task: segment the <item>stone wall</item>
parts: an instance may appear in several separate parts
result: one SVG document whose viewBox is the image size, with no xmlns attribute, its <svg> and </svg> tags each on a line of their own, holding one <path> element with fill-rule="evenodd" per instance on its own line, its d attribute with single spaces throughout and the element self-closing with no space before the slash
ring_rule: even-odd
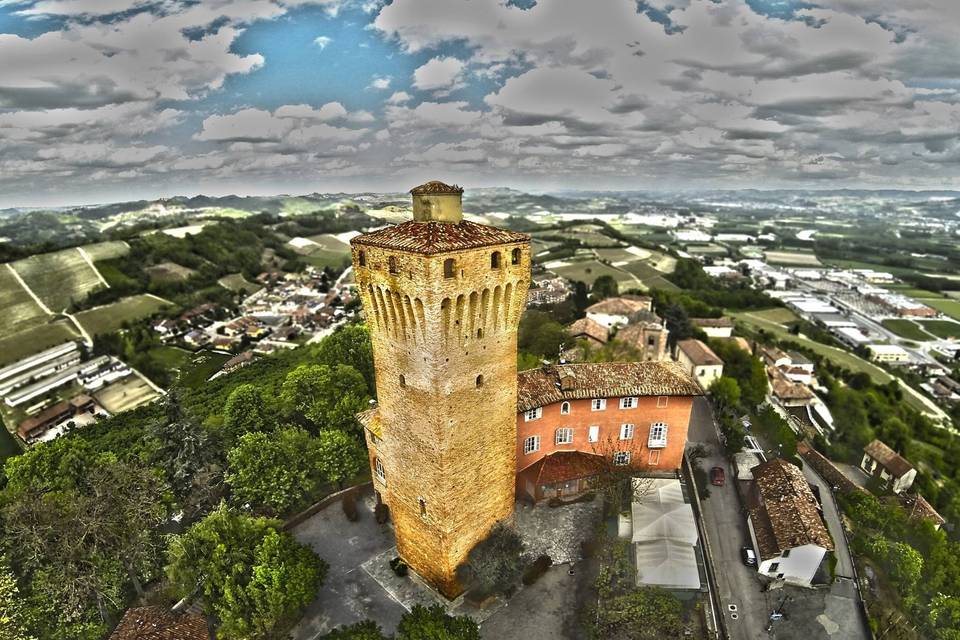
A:
<svg viewBox="0 0 960 640">
<path fill-rule="evenodd" d="M 838 469 L 834 466 L 832 462 L 805 442 L 799 442 L 797 448 L 799 453 L 805 462 L 811 466 L 820 476 L 834 487 L 836 487 L 835 491 L 846 494 L 858 491 L 863 491 L 863 489 L 850 480 Z"/>
<path fill-rule="evenodd" d="M 516 433 L 516 350 L 518 322 L 525 304 L 530 275 L 529 243 L 519 243 L 448 252 L 432 256 L 363 245 L 355 240 L 353 254 L 357 283 L 370 329 L 373 346 L 382 438 L 371 444 L 371 464 L 378 456 L 386 474 L 385 483 L 375 477 L 374 485 L 391 510 L 400 555 L 418 573 L 450 598 L 463 591 L 453 576 L 457 566 L 498 520 L 509 517 L 513 511 Z M 444 260 L 454 259 L 453 277 L 445 277 Z M 491 268 L 491 253 L 500 251 L 499 269 Z M 520 248 L 519 264 L 512 264 L 512 249 Z M 365 266 L 359 265 L 358 252 L 365 251 Z"/>
</svg>

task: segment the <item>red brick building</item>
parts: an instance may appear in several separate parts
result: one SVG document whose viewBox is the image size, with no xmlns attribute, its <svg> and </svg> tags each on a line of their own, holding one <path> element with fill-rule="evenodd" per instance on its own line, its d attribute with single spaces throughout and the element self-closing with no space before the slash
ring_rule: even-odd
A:
<svg viewBox="0 0 960 640">
<path fill-rule="evenodd" d="M 649 362 L 571 364 L 544 367 L 518 373 L 517 453 L 517 496 L 526 495 L 536 499 L 576 495 L 590 488 L 592 479 L 611 458 L 613 463 L 632 467 L 639 471 L 673 473 L 681 466 L 694 397 L 702 394 L 700 388 L 677 363 Z"/>
</svg>

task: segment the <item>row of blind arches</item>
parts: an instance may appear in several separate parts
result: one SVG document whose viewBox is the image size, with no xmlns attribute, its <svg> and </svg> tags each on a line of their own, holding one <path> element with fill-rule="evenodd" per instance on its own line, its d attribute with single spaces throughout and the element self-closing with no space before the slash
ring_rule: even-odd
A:
<svg viewBox="0 0 960 640">
<path fill-rule="evenodd" d="M 455 340 L 461 345 L 513 326 L 518 316 L 518 306 L 522 300 L 514 293 L 525 284 L 521 281 L 482 290 L 443 299 L 440 306 L 440 326 L 444 342 Z M 376 326 L 399 340 L 426 341 L 426 310 L 420 298 L 411 299 L 408 295 L 401 295 L 383 286 L 376 286 L 371 283 L 367 287 L 372 304 Z"/>
<path fill-rule="evenodd" d="M 443 266 L 444 278 L 454 278 L 456 275 L 456 260 L 453 258 L 448 258 L 444 260 Z M 502 255 L 500 251 L 495 251 L 490 254 L 490 265 L 492 270 L 497 270 L 501 268 L 502 264 Z M 388 256 L 388 271 L 392 274 L 398 274 L 400 271 L 398 258 L 395 256 Z M 514 248 L 511 252 L 511 265 L 519 265 L 521 261 L 521 248 Z M 359 266 L 366 267 L 366 260 L 365 251 L 361 250 L 358 254 L 358 260 Z"/>
</svg>

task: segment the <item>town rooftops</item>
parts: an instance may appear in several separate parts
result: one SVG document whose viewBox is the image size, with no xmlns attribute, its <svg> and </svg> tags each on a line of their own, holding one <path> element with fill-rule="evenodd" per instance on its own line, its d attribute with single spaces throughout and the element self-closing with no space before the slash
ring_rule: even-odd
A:
<svg viewBox="0 0 960 640">
<path fill-rule="evenodd" d="M 864 452 L 896 478 L 902 477 L 915 468 L 905 459 L 888 446 L 878 439 L 876 439 L 864 447 Z"/>
<path fill-rule="evenodd" d="M 764 560 L 779 556 L 783 551 L 806 545 L 815 545 L 831 551 L 834 547 L 833 541 L 821 518 L 815 498 L 802 472 L 795 466 L 778 458 L 756 466 L 751 470 L 755 483 L 755 490 L 749 501 L 749 509 L 757 540 L 759 555 Z"/>
<path fill-rule="evenodd" d="M 440 194 L 451 194 L 458 195 L 463 193 L 463 188 L 456 185 L 449 185 L 439 181 L 430 181 L 411 189 L 409 193 L 413 195 Z"/>
<path fill-rule="evenodd" d="M 677 342 L 677 346 L 695 366 L 723 365 L 723 361 L 705 344 L 701 341 L 696 339 L 685 339 Z"/>
<path fill-rule="evenodd" d="M 527 243 L 530 239 L 530 235 L 464 220 L 456 223 L 449 223 L 434 221 L 416 221 L 412 220 L 357 236 L 350 241 L 352 245 L 369 246 L 428 255 L 512 243 Z"/>
<path fill-rule="evenodd" d="M 606 343 L 608 339 L 608 328 L 590 318 L 585 317 L 578 320 L 569 326 L 569 333 L 572 337 L 585 336 L 593 339 L 601 343 Z"/>
<path fill-rule="evenodd" d="M 944 525 L 946 521 L 929 503 L 923 496 L 918 493 L 910 493 L 904 492 L 895 495 L 895 498 L 907 512 L 910 519 L 920 519 L 927 520 L 938 526 Z"/>
<path fill-rule="evenodd" d="M 152 607 L 132 608 L 127 610 L 119 624 L 111 635 L 109 640 L 210 640 L 210 635 L 206 621 L 198 615 L 173 613 L 164 607 Z"/>
<path fill-rule="evenodd" d="M 564 400 L 634 396 L 699 396 L 703 393 L 694 380 L 690 378 L 681 365 L 671 362 L 650 361 L 623 363 L 583 363 L 546 366 L 518 373 L 518 411 L 525 411 Z"/>
<path fill-rule="evenodd" d="M 651 298 L 643 296 L 627 295 L 609 298 L 594 304 L 586 308 L 586 313 L 602 314 L 607 315 L 621 315 L 628 316 L 638 311 L 645 310 L 649 310 L 652 302 Z"/>
<path fill-rule="evenodd" d="M 536 469 L 536 484 L 541 485 L 592 476 L 602 471 L 605 465 L 605 458 L 600 455 L 574 451 L 560 451 L 549 454 L 530 466 Z"/>
<path fill-rule="evenodd" d="M 815 399 L 815 394 L 808 388 L 805 385 L 789 380 L 781 370 L 774 367 L 767 367 L 768 373 L 770 377 L 772 393 L 775 397 L 781 400 L 787 400 L 808 401 Z"/>
<path fill-rule="evenodd" d="M 64 400 L 45 409 L 38 414 L 21 422 L 18 428 L 18 432 L 21 437 L 25 439 L 32 430 L 45 425 L 70 412 L 72 406 L 69 401 Z"/>
</svg>

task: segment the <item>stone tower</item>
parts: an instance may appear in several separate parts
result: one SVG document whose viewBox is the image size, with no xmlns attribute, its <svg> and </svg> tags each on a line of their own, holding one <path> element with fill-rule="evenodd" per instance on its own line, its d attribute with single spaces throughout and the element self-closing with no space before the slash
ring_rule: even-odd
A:
<svg viewBox="0 0 960 640">
<path fill-rule="evenodd" d="M 351 241 L 355 277 L 372 338 L 378 400 L 377 408 L 363 414 L 375 488 L 391 511 L 400 556 L 413 569 L 451 599 L 463 591 L 453 574 L 468 552 L 498 521 L 511 516 L 514 504 L 517 392 L 517 331 L 530 279 L 530 236 L 463 220 L 461 188 L 431 181 L 412 190 L 414 220 L 358 236 Z"/>
</svg>

